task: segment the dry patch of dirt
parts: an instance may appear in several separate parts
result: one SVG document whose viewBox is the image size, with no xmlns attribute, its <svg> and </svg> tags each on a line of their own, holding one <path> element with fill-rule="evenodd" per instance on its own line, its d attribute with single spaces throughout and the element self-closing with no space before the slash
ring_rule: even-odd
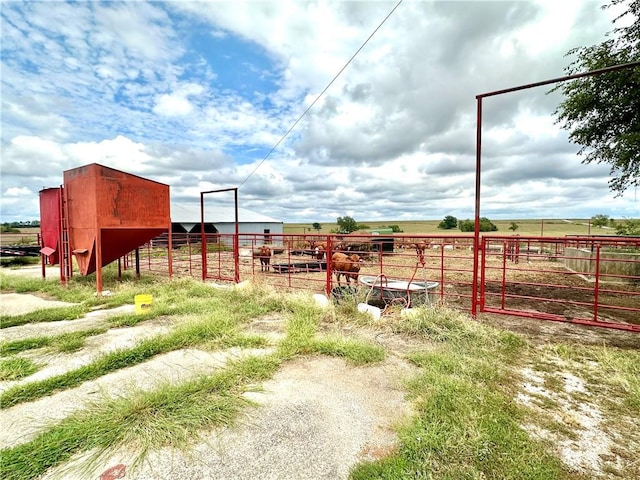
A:
<svg viewBox="0 0 640 480">
<path fill-rule="evenodd" d="M 625 462 L 634 456 L 633 444 L 620 443 L 620 434 L 606 425 L 606 416 L 582 378 L 562 369 L 562 365 L 558 365 L 559 371 L 552 372 L 554 380 L 560 375 L 560 387 L 553 390 L 544 386 L 551 374 L 526 368 L 521 373 L 524 379 L 523 390 L 514 399 L 532 410 L 538 423 L 527 423 L 522 426 L 530 435 L 551 442 L 561 460 L 576 474 L 583 478 L 604 479 L 621 477 L 611 472 L 624 471 Z"/>
<path fill-rule="evenodd" d="M 606 328 L 585 326 L 571 323 L 504 315 L 488 314 L 479 314 L 478 318 L 481 322 L 521 334 L 535 344 L 557 343 L 557 342 L 616 347 L 626 349 L 640 349 L 640 334 L 636 332 Z"/>
</svg>

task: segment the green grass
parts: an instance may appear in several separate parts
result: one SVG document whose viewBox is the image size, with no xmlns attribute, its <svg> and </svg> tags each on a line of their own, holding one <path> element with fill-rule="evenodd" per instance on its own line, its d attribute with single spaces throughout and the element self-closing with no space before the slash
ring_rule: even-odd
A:
<svg viewBox="0 0 640 480">
<path fill-rule="evenodd" d="M 0 356 L 6 356 L 28 350 L 44 347 L 50 344 L 51 340 L 49 337 L 35 337 L 13 341 L 6 341 L 0 342 Z"/>
<path fill-rule="evenodd" d="M 152 392 L 139 392 L 126 398 L 110 399 L 72 416 L 25 444 L 3 450 L 0 465 L 0 478 L 7 480 L 25 480 L 37 478 L 49 469 L 67 460 L 75 453 L 82 451 L 96 450 L 94 458 L 102 458 L 122 445 L 134 447 L 138 455 L 137 459 L 142 460 L 147 452 L 164 446 L 183 447 L 192 443 L 203 431 L 216 426 L 231 425 L 243 407 L 249 402 L 240 395 L 255 383 L 271 377 L 280 363 L 273 357 L 250 357 L 230 364 L 223 370 L 213 375 L 185 382 L 179 385 L 164 385 Z"/>
<path fill-rule="evenodd" d="M 561 219 L 529 219 L 499 220 L 489 219 L 498 227 L 498 231 L 493 233 L 501 235 L 510 235 L 514 233 L 525 235 L 561 236 L 568 235 L 585 235 L 590 234 L 611 235 L 616 231 L 612 229 L 603 229 L 588 225 L 589 219 L 566 219 L 571 221 L 567 223 Z M 383 221 L 369 221 L 356 219 L 358 223 L 367 225 L 373 229 L 390 225 L 398 225 L 402 231 L 400 235 L 420 234 L 429 235 L 462 235 L 459 229 L 442 230 L 437 228 L 442 219 L 432 220 L 399 221 L 395 220 Z M 338 228 L 337 223 L 321 223 L 322 229 L 318 232 L 312 228 L 313 221 L 307 224 L 299 223 L 288 223 L 283 225 L 283 233 L 287 234 L 312 235 L 316 234 L 325 235 Z M 515 232 L 509 229 L 513 221 L 519 226 Z M 458 218 L 459 222 L 468 219 L 473 220 L 473 213 L 469 217 Z"/>
<path fill-rule="evenodd" d="M 511 399 L 516 380 L 509 370 L 527 350 L 526 342 L 515 335 L 491 329 L 472 321 L 465 315 L 440 308 L 428 307 L 415 316 L 404 320 L 397 319 L 391 327 L 396 331 L 421 337 L 433 345 L 429 350 L 410 355 L 411 361 L 420 368 L 420 374 L 408 383 L 407 388 L 416 408 L 416 416 L 411 423 L 400 430 L 400 445 L 396 453 L 378 462 L 365 462 L 352 470 L 351 479 L 393 479 L 416 478 L 471 479 L 539 479 L 564 478 L 565 473 L 561 464 L 546 445 L 531 439 L 519 425 L 524 413 Z"/>
<path fill-rule="evenodd" d="M 13 341 L 8 341 L 0 342 L 0 356 L 6 356 L 29 350 L 47 347 L 59 352 L 71 352 L 76 351 L 84 346 L 86 338 L 104 333 L 108 330 L 107 326 L 102 328 L 97 328 L 51 336 L 43 336 L 27 338 Z"/>
<path fill-rule="evenodd" d="M 344 358 L 347 362 L 353 365 L 360 365 L 378 362 L 384 360 L 385 354 L 383 347 L 355 338 L 346 338 L 337 334 L 329 335 L 318 335 L 318 327 L 327 313 L 320 309 L 308 295 L 295 295 L 288 298 L 287 306 L 292 312 L 287 323 L 287 337 L 278 345 L 278 355 L 283 359 L 288 359 L 298 355 L 320 354 Z"/>
<path fill-rule="evenodd" d="M 17 357 L 5 359 L 0 359 L 0 381 L 17 380 L 28 376 L 36 372 L 38 369 L 37 365 L 29 359 Z"/>
<path fill-rule="evenodd" d="M 176 349 L 190 347 L 218 350 L 231 347 L 256 348 L 271 346 L 263 336 L 243 334 L 243 326 L 264 315 L 276 312 L 286 318 L 286 336 L 275 344 L 275 352 L 230 363 L 223 369 L 174 385 L 161 385 L 151 392 L 138 392 L 116 399 L 106 398 L 51 427 L 29 442 L 0 451 L 0 479 L 34 479 L 82 451 L 101 458 L 123 446 L 135 450 L 141 459 L 149 452 L 165 446 L 186 449 L 210 428 L 234 424 L 240 413 L 251 406 L 241 393 L 257 388 L 283 364 L 299 356 L 324 355 L 339 357 L 355 366 L 384 361 L 386 350 L 353 334 L 354 326 L 388 331 L 413 338 L 423 348 L 406 356 L 419 372 L 406 383 L 406 393 L 415 415 L 399 428 L 399 446 L 384 459 L 358 464 L 351 472 L 352 479 L 572 479 L 550 445 L 530 437 L 521 425 L 532 422 L 567 437 L 573 432 L 552 417 L 538 416 L 512 399 L 521 388 L 520 367 L 529 366 L 549 374 L 544 386 L 555 391 L 562 389 L 557 363 L 586 380 L 590 394 L 600 399 L 608 420 L 604 424 L 637 440 L 637 413 L 640 409 L 640 352 L 593 346 L 587 347 L 555 343 L 536 349 L 519 336 L 471 320 L 467 315 L 438 306 L 425 306 L 406 318 L 394 314 L 377 321 L 356 311 L 357 299 L 342 302 L 326 311 L 319 308 L 307 294 L 286 295 L 256 284 L 247 289 L 216 290 L 198 281 L 182 280 L 152 284 L 124 283 L 113 287 L 114 297 L 97 300 L 83 282 L 70 284 L 66 293 L 46 285 L 50 296 L 65 295 L 87 305 L 115 306 L 141 292 L 154 295 L 152 311 L 143 315 L 125 314 L 109 319 L 111 325 L 133 324 L 160 316 L 168 316 L 177 324 L 169 333 L 145 340 L 130 348 L 105 354 L 91 364 L 59 376 L 6 390 L 0 397 L 3 407 L 38 398 Z M 0 353 L 9 355 L 32 348 L 52 345 L 38 338 L 1 344 Z M 637 472 L 632 451 L 625 454 L 628 465 L 614 472 L 621 478 L 632 478 Z M 72 349 L 87 337 L 87 331 L 67 337 Z M 540 398 L 540 404 L 550 413 L 561 405 Z M 340 327 L 347 327 L 351 335 L 344 335 Z M 80 298 L 90 292 L 90 300 Z M 623 441 L 616 448 L 627 448 Z"/>
<path fill-rule="evenodd" d="M 77 351 L 84 347 L 86 338 L 95 334 L 94 332 L 73 332 L 57 336 L 56 341 L 51 344 L 59 353 L 69 353 Z M 101 333 L 107 330 L 106 328 L 99 331 Z"/>
<path fill-rule="evenodd" d="M 21 315 L 9 316 L 2 317 L 1 328 L 5 328 L 22 325 L 29 323 L 48 322 L 52 322 L 64 320 L 72 320 L 80 318 L 87 313 L 87 307 L 79 306 L 45 308 Z"/>
<path fill-rule="evenodd" d="M 0 267 L 19 267 L 27 265 L 34 265 L 40 263 L 40 257 L 21 257 L 23 256 L 16 257 L 10 257 L 2 256 L 0 259 Z"/>
<path fill-rule="evenodd" d="M 364 341 L 347 338 L 340 336 L 333 336 L 314 340 L 312 344 L 312 350 L 323 355 L 345 358 L 351 365 L 363 365 L 383 361 L 386 356 L 384 348 L 378 345 L 374 345 Z"/>
</svg>

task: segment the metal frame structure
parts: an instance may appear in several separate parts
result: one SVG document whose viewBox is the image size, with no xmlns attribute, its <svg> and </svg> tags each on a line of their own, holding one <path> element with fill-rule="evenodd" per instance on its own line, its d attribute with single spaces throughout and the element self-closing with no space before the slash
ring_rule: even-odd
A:
<svg viewBox="0 0 640 480">
<path fill-rule="evenodd" d="M 200 205 L 201 219 L 200 226 L 201 230 L 202 256 L 202 281 L 206 280 L 208 276 L 207 257 L 207 247 L 205 229 L 204 196 L 205 194 L 226 192 L 229 191 L 234 191 L 234 209 L 235 235 L 233 245 L 234 271 L 234 281 L 238 283 L 240 278 L 239 255 L 239 226 L 238 203 L 238 187 L 232 187 L 230 188 L 222 189 L 200 192 Z"/>
<path fill-rule="evenodd" d="M 539 320 L 546 320 L 640 332 L 640 242 L 640 238 L 611 236 L 590 236 L 584 235 L 553 237 L 510 235 L 484 235 L 482 239 L 480 311 Z M 382 282 L 403 281 L 408 291 L 413 281 L 424 284 L 435 282 L 438 286 L 428 289 L 431 301 L 445 302 L 448 306 L 470 312 L 472 304 L 474 235 L 393 235 L 391 248 L 385 248 L 383 238 L 364 235 L 312 234 L 273 234 L 270 267 L 264 271 L 253 253 L 262 242 L 263 233 L 216 234 L 219 245 L 239 245 L 239 257 L 231 249 L 219 248 L 207 252 L 206 280 L 229 282 L 254 278 L 277 289 L 322 292 L 339 300 L 344 293 L 334 278 L 330 258 L 332 252 L 358 253 L 363 260 L 359 275 L 378 279 Z M 179 238 L 175 261 L 177 275 L 198 278 L 201 274 L 201 235 L 193 233 Z M 167 248 L 167 241 L 153 242 L 141 251 L 145 269 L 163 276 L 168 265 L 161 252 Z M 325 255 L 321 259 L 313 246 L 321 243 L 326 246 Z M 359 282 L 359 292 L 364 295 L 367 287 Z M 239 279 L 229 273 L 239 271 Z"/>
<path fill-rule="evenodd" d="M 482 102 L 484 98 L 556 83 L 559 83 L 575 79 L 603 74 L 624 69 L 639 67 L 640 61 L 620 65 L 616 65 L 596 70 L 556 78 L 476 95 L 477 107 L 476 159 L 475 202 L 474 254 L 474 271 L 473 290 L 472 315 L 476 317 L 478 306 L 483 304 L 482 298 L 478 298 L 479 253 L 481 244 L 480 239 L 480 222 L 481 158 L 482 122 Z"/>
</svg>

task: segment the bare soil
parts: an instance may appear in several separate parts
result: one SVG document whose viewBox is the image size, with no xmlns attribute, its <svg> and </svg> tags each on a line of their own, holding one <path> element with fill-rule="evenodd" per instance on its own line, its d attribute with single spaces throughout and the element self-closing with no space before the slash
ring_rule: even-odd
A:
<svg viewBox="0 0 640 480">
<path fill-rule="evenodd" d="M 484 323 L 520 334 L 535 344 L 572 343 L 586 345 L 608 346 L 629 349 L 640 349 L 640 333 L 599 327 L 593 327 L 575 324 L 568 322 L 560 322 L 513 316 L 482 313 L 478 316 L 478 320 Z"/>
</svg>

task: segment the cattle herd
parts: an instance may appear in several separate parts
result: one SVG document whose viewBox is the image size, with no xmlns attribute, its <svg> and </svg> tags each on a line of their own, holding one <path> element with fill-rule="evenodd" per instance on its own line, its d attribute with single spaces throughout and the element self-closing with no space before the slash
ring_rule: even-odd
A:
<svg viewBox="0 0 640 480">
<path fill-rule="evenodd" d="M 352 280 L 357 284 L 360 268 L 364 259 L 358 254 L 351 252 L 352 245 L 339 243 L 333 247 L 333 253 L 331 259 L 331 268 L 335 275 L 338 285 L 341 285 L 341 280 L 343 276 L 348 286 Z M 269 272 L 272 253 L 272 249 L 267 245 L 263 245 L 254 252 L 254 257 L 258 258 L 260 262 L 262 272 Z M 314 258 L 320 261 L 324 260 L 327 252 L 327 243 L 311 241 L 304 245 L 305 251 L 310 252 Z M 425 249 L 430 248 L 429 244 L 423 241 L 401 244 L 397 247 L 405 248 L 409 247 L 415 248 L 416 254 L 419 262 L 424 263 L 424 255 Z"/>
<path fill-rule="evenodd" d="M 331 268 L 335 275 L 338 285 L 341 285 L 341 280 L 343 276 L 348 286 L 352 279 L 357 285 L 358 276 L 363 258 L 359 255 L 355 253 L 349 253 L 349 246 L 342 244 L 337 244 L 334 248 L 334 252 L 331 258 Z M 272 249 L 267 245 L 261 245 L 254 253 L 253 257 L 259 259 L 262 272 L 269 272 L 272 253 Z M 324 260 L 326 255 L 327 248 L 327 244 L 323 242 L 310 242 L 305 245 L 307 251 L 311 251 L 314 258 L 318 260 Z"/>
</svg>

